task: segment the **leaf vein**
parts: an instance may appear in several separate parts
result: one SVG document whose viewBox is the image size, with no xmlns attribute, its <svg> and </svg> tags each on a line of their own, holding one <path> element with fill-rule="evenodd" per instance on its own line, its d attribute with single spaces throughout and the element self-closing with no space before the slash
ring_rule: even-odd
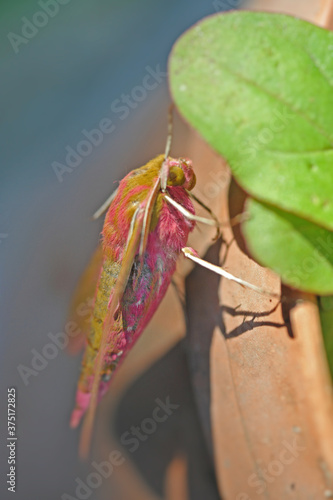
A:
<svg viewBox="0 0 333 500">
<path fill-rule="evenodd" d="M 278 101 L 284 105 L 296 114 L 304 119 L 324 137 L 333 147 L 333 143 L 330 137 L 322 127 L 314 121 L 307 115 L 300 110 L 294 107 L 290 102 L 286 101 L 280 96 L 271 92 L 267 89 L 259 85 L 254 81 L 247 77 L 233 70 L 229 67 L 219 61 L 219 64 L 228 72 L 235 77 L 240 79 L 252 86 L 261 92 Z"/>
</svg>

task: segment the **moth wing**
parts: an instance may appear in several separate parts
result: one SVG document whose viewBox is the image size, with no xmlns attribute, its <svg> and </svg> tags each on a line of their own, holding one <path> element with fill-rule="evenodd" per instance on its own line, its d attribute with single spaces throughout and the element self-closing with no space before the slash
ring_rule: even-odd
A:
<svg viewBox="0 0 333 500">
<path fill-rule="evenodd" d="M 108 334 L 111 330 L 114 322 L 114 317 L 123 295 L 130 275 L 135 257 L 140 246 L 140 253 L 146 249 L 142 247 L 142 241 L 146 246 L 147 236 L 149 229 L 149 225 L 154 207 L 154 203 L 160 188 L 160 178 L 158 178 L 149 194 L 145 203 L 140 205 L 136 211 L 133 217 L 120 269 L 109 306 L 107 315 L 104 321 L 102 337 L 100 347 L 96 359 L 96 363 L 89 407 L 83 423 L 79 449 L 79 453 L 82 458 L 86 458 L 89 452 L 93 426 L 98 399 L 98 393 L 103 365 L 104 358 L 106 351 Z"/>
<path fill-rule="evenodd" d="M 99 244 L 82 275 L 77 286 L 73 296 L 69 311 L 68 322 L 75 323 L 78 331 L 78 334 L 74 336 L 69 336 L 69 343 L 67 349 L 72 354 L 76 354 L 84 347 L 85 341 L 89 333 L 91 316 L 93 311 L 95 291 L 103 261 L 103 252 L 102 245 Z"/>
</svg>

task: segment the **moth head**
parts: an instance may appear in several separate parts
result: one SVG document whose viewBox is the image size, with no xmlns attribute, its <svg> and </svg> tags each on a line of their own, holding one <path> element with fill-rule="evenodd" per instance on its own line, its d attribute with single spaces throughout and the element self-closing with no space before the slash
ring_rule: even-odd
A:
<svg viewBox="0 0 333 500">
<path fill-rule="evenodd" d="M 196 177 L 193 169 L 191 160 L 184 158 L 172 159 L 174 158 L 168 158 L 168 163 L 169 169 L 167 185 L 170 186 L 180 186 L 188 190 L 192 190 L 196 183 Z"/>
</svg>

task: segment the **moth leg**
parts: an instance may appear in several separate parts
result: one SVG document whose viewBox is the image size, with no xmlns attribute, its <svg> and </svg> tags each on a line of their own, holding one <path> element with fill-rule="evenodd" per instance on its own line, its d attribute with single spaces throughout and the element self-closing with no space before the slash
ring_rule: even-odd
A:
<svg viewBox="0 0 333 500">
<path fill-rule="evenodd" d="M 280 295 L 272 292 L 270 292 L 237 277 L 226 271 L 222 268 L 216 265 L 210 263 L 200 258 L 197 252 L 193 249 L 189 247 L 183 247 L 182 251 L 185 257 L 200 265 L 205 268 L 214 272 L 232 281 L 236 282 L 242 286 L 246 288 L 250 289 L 258 293 L 262 294 L 279 299 L 280 299 Z"/>
<path fill-rule="evenodd" d="M 97 211 L 93 214 L 92 218 L 93 220 L 97 220 L 109 207 L 116 196 L 116 195 L 118 191 L 118 187 L 107 199 Z"/>
<path fill-rule="evenodd" d="M 168 195 L 166 194 L 165 193 L 164 198 L 173 206 L 188 219 L 194 221 L 203 223 L 211 226 L 216 227 L 221 225 L 218 221 L 195 215 L 190 212 Z"/>
<path fill-rule="evenodd" d="M 217 217 L 211 209 L 195 195 L 191 192 L 187 190 L 187 192 L 192 199 L 194 200 L 211 215 L 212 219 L 215 221 L 217 230 L 216 234 L 213 240 L 215 241 L 221 236 L 220 225 L 221 225 Z"/>
<path fill-rule="evenodd" d="M 190 212 L 168 195 L 164 193 L 164 198 L 172 205 L 176 208 L 186 217 L 190 220 L 194 220 L 194 221 L 203 223 L 217 228 L 232 225 L 230 226 L 236 225 L 248 219 L 248 213 L 243 213 L 239 214 L 232 219 L 228 222 L 219 222 L 215 215 L 210 210 L 207 206 L 206 208 L 211 212 L 214 219 L 210 219 L 195 215 Z M 213 239 L 218 239 L 220 232 L 218 228 L 218 235 Z"/>
<path fill-rule="evenodd" d="M 225 247 L 224 255 L 222 255 L 222 260 L 221 258 L 220 266 L 223 266 L 225 263 L 226 262 L 229 250 L 232 244 L 235 240 L 235 238 L 232 238 L 230 242 L 228 242 L 222 238 L 222 243 L 224 243 Z"/>
<path fill-rule="evenodd" d="M 219 221 L 213 211 L 206 205 L 195 195 L 191 192 L 187 191 L 190 197 L 191 197 L 203 208 L 209 213 L 216 222 L 219 227 L 226 225 L 234 226 L 249 219 L 248 213 L 244 212 L 239 214 L 235 216 L 229 221 L 224 223 Z M 219 234 L 214 238 L 217 239 L 221 235 Z"/>
</svg>

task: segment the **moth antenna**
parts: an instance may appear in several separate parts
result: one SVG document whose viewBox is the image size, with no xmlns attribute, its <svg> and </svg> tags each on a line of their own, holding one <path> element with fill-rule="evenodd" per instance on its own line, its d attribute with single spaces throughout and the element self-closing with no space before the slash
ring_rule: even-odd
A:
<svg viewBox="0 0 333 500">
<path fill-rule="evenodd" d="M 204 260 L 199 257 L 196 251 L 189 247 L 183 247 L 182 251 L 185 257 L 200 265 L 205 268 L 214 272 L 232 281 L 236 282 L 242 286 L 246 288 L 250 289 L 258 293 L 272 297 L 280 300 L 281 298 L 280 294 L 274 293 L 261 288 L 237 277 L 226 271 L 222 268 L 216 265 L 210 263 Z"/>
<path fill-rule="evenodd" d="M 97 211 L 93 214 L 92 218 L 93 220 L 97 220 L 109 207 L 116 196 L 118 191 L 118 187 L 107 199 Z"/>
<path fill-rule="evenodd" d="M 168 157 L 170 153 L 172 141 L 173 125 L 173 107 L 174 107 L 173 103 L 171 103 L 168 110 L 168 131 L 166 144 L 164 158 L 165 161 Z"/>
<path fill-rule="evenodd" d="M 169 173 L 167 168 L 166 161 L 170 153 L 172 141 L 173 123 L 173 104 L 171 103 L 169 107 L 168 114 L 168 131 L 166 144 L 164 156 L 164 160 L 161 169 L 160 180 L 161 184 L 161 188 L 162 192 L 166 191 L 168 177 L 168 173 Z"/>
</svg>

